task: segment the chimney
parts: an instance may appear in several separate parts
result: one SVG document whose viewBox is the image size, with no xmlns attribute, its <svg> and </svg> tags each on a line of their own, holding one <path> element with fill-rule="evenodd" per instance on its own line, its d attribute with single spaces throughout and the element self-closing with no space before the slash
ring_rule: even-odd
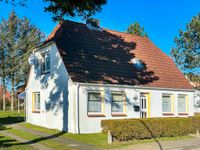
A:
<svg viewBox="0 0 200 150">
<path fill-rule="evenodd" d="M 90 18 L 86 20 L 86 24 L 89 29 L 92 30 L 96 30 L 101 31 L 100 25 L 100 21 L 98 19 L 92 18 Z"/>
</svg>

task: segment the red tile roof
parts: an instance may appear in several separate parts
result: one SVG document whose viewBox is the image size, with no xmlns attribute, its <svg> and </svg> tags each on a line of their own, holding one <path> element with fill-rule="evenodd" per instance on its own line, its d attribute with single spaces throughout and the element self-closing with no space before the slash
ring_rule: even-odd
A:
<svg viewBox="0 0 200 150">
<path fill-rule="evenodd" d="M 45 43 L 51 41 L 55 41 L 61 56 L 63 60 L 67 70 L 71 78 L 74 82 L 91 83 L 102 83 L 126 85 L 137 85 L 151 87 L 169 88 L 180 89 L 192 89 L 191 85 L 180 71 L 176 66 L 171 58 L 164 53 L 151 42 L 148 38 L 130 35 L 130 34 L 120 32 L 106 29 L 102 29 L 102 31 L 89 30 L 87 26 L 84 24 L 68 21 L 64 21 L 57 26 L 47 39 Z M 138 58 L 145 64 L 145 69 L 139 72 L 130 61 L 134 58 Z"/>
</svg>

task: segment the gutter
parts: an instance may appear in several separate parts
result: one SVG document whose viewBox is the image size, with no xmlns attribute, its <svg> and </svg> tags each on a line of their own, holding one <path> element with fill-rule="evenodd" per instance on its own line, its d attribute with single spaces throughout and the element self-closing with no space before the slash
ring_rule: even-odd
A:
<svg viewBox="0 0 200 150">
<path fill-rule="evenodd" d="M 39 45 L 37 45 L 39 46 L 32 51 L 35 52 L 41 49 L 42 48 L 46 47 L 52 44 L 56 44 L 55 43 L 54 41 L 51 41 L 46 44 L 42 45 L 43 43 Z"/>
<path fill-rule="evenodd" d="M 136 86 L 127 85 L 123 85 L 109 84 L 105 84 L 89 83 L 80 83 L 76 82 L 76 84 L 84 86 L 92 86 L 105 87 L 109 87 L 124 88 L 136 89 L 140 88 L 138 89 L 154 90 L 164 90 L 179 91 L 194 92 L 195 92 L 195 89 L 181 89 L 169 88 L 153 87 Z"/>
<path fill-rule="evenodd" d="M 76 88 L 76 133 L 79 134 L 80 134 L 80 127 L 79 114 L 79 86 L 80 88 L 79 83 L 76 83 L 77 87 Z"/>
</svg>

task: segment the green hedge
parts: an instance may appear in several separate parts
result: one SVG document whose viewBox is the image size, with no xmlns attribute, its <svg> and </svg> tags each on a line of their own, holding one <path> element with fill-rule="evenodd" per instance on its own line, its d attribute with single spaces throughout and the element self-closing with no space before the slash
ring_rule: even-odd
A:
<svg viewBox="0 0 200 150">
<path fill-rule="evenodd" d="M 111 133 L 114 139 L 116 139 L 120 141 L 124 141 L 138 139 L 161 138 L 159 137 L 169 137 L 184 136 L 196 132 L 196 129 L 200 129 L 200 117 L 194 116 L 196 117 L 182 118 L 177 118 L 179 117 L 173 118 L 159 118 L 139 119 L 127 119 L 107 120 L 102 120 L 101 125 L 103 129 L 103 132 L 107 132 L 110 130 Z"/>
</svg>

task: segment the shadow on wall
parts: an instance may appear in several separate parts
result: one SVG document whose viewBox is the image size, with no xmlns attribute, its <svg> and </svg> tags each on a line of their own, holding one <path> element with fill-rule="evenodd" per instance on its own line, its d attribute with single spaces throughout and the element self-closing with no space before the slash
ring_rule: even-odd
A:
<svg viewBox="0 0 200 150">
<path fill-rule="evenodd" d="M 45 112 L 48 113 L 48 112 L 52 115 L 56 117 L 54 118 L 51 116 L 45 118 L 45 119 L 50 121 L 45 121 L 48 123 L 50 122 L 55 124 L 59 124 L 61 122 L 55 118 L 60 119 L 63 125 L 63 127 L 62 131 L 68 131 L 68 82 L 69 78 L 67 78 L 67 75 L 63 64 L 59 54 L 55 52 L 54 54 L 51 49 L 51 72 L 46 74 L 42 74 L 41 71 L 41 66 L 40 64 L 36 70 L 35 77 L 36 80 L 40 81 L 41 87 L 42 89 L 46 89 L 46 93 L 41 93 L 48 95 L 48 98 L 44 99 L 45 103 Z M 60 118 L 60 116 L 63 112 L 63 118 Z"/>
</svg>

